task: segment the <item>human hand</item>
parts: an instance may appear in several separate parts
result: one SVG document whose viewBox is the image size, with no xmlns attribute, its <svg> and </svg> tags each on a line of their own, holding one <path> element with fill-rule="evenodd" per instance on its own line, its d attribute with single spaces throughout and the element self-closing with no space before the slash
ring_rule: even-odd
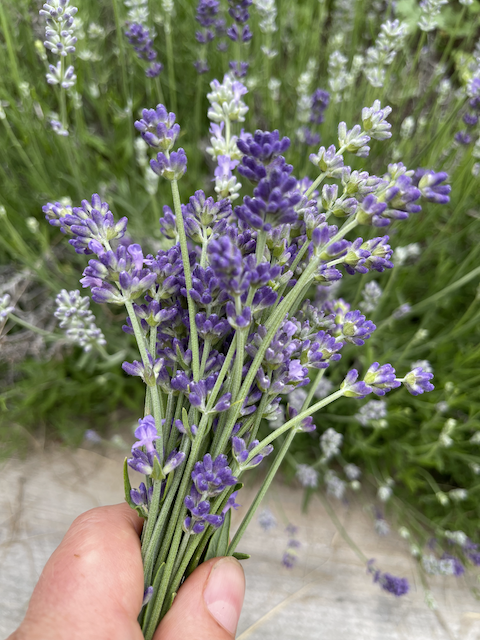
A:
<svg viewBox="0 0 480 640">
<path fill-rule="evenodd" d="M 139 537 L 144 521 L 126 504 L 91 509 L 76 519 L 47 563 L 33 592 L 26 616 L 20 627 L 6 640 L 114 640 L 144 640 L 137 619 L 143 599 L 143 571 Z M 216 558 L 201 564 L 188 578 L 179 590 L 172 607 L 162 621 L 154 636 L 154 640 L 181 640 L 191 638 L 198 640 L 230 640 L 234 637 L 243 602 L 245 585 L 243 570 L 237 560 L 230 557 L 221 559 Z"/>
</svg>

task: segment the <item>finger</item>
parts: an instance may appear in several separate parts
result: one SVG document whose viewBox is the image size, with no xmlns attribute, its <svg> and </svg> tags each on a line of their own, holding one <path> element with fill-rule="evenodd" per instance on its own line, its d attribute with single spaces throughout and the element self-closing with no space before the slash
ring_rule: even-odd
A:
<svg viewBox="0 0 480 640">
<path fill-rule="evenodd" d="M 191 637 L 197 640 L 230 640 L 234 638 L 243 602 L 245 590 L 245 579 L 243 570 L 239 562 L 231 557 L 213 559 L 200 565 L 185 582 L 179 590 L 172 607 L 161 623 L 154 636 L 154 640 L 178 640 Z"/>
<path fill-rule="evenodd" d="M 24 622 L 11 640 L 111 640 L 142 640 L 143 636 L 137 621 L 143 597 L 143 572 L 139 537 L 143 522 L 127 503 L 90 510 L 76 519 L 47 563 L 32 596 Z"/>
</svg>

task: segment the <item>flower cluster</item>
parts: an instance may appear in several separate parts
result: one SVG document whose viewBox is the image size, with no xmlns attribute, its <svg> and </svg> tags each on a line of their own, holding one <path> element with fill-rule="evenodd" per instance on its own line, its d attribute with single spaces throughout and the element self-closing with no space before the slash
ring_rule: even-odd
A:
<svg viewBox="0 0 480 640">
<path fill-rule="evenodd" d="M 229 7 L 228 12 L 233 22 L 227 29 L 227 35 L 232 41 L 240 43 L 249 43 L 253 36 L 248 23 L 250 16 L 249 9 L 252 4 L 253 0 L 228 0 Z M 240 78 L 246 75 L 248 68 L 248 64 L 239 60 L 234 60 L 230 62 L 230 68 L 236 77 Z"/>
<path fill-rule="evenodd" d="M 244 122 L 248 108 L 242 98 L 247 92 L 246 87 L 239 81 L 234 79 L 230 74 L 226 74 L 221 84 L 215 79 L 210 84 L 211 92 L 206 95 L 211 105 L 208 111 L 208 116 L 212 123 L 210 127 L 211 139 L 211 146 L 206 150 L 218 164 L 214 172 L 215 178 L 215 191 L 220 198 L 236 199 L 241 186 L 232 172 L 238 165 L 241 154 L 237 146 L 238 137 L 231 134 L 231 122 Z"/>
<path fill-rule="evenodd" d="M 218 515 L 210 513 L 210 503 L 208 499 L 219 495 L 227 488 L 235 485 L 237 481 L 227 463 L 227 457 L 222 454 L 213 460 L 210 454 L 206 454 L 201 462 L 196 463 L 191 475 L 193 483 L 189 494 L 185 499 L 185 505 L 191 514 L 184 519 L 184 530 L 190 534 L 198 534 L 203 532 L 206 526 L 210 525 L 214 528 L 218 528 L 224 523 L 225 511 Z M 231 502 L 227 507 L 234 506 Z"/>
<path fill-rule="evenodd" d="M 11 298 L 9 294 L 4 294 L 0 299 L 0 321 L 3 322 L 7 319 L 10 314 L 14 312 L 15 308 L 11 303 Z"/>
<path fill-rule="evenodd" d="M 71 89 L 75 84 L 77 79 L 73 65 L 66 65 L 65 60 L 68 55 L 74 53 L 77 40 L 75 33 L 74 17 L 79 10 L 70 4 L 70 0 L 51 0 L 40 9 L 39 14 L 46 18 L 45 38 L 44 47 L 60 58 L 57 63 L 49 65 L 49 71 L 46 75 L 47 82 L 52 85 L 58 85 L 63 89 Z M 50 123 L 55 133 L 65 137 L 69 135 L 67 126 L 65 121 L 61 122 L 55 118 L 51 118 Z"/>
<path fill-rule="evenodd" d="M 408 581 L 406 578 L 395 577 L 389 573 L 382 573 L 379 569 L 375 568 L 373 559 L 368 561 L 367 566 L 367 572 L 373 576 L 373 581 L 379 584 L 382 589 L 398 597 L 399 597 L 408 593 L 410 589 Z"/>
<path fill-rule="evenodd" d="M 201 28 L 195 32 L 196 39 L 200 46 L 199 57 L 194 63 L 195 68 L 199 74 L 207 73 L 209 69 L 206 57 L 206 45 L 215 38 L 216 33 L 223 28 L 223 20 L 218 17 L 220 5 L 219 0 L 199 0 L 197 5 L 196 16 L 196 20 Z"/>
<path fill-rule="evenodd" d="M 163 65 L 156 61 L 157 53 L 153 47 L 153 36 L 150 29 L 142 24 L 133 22 L 134 23 L 127 23 L 127 28 L 124 34 L 137 54 L 138 58 L 149 63 L 149 65 L 145 71 L 145 76 L 152 78 L 157 77 L 163 69 Z"/>
<path fill-rule="evenodd" d="M 59 326 L 65 330 L 66 335 L 69 340 L 83 348 L 85 352 L 89 352 L 94 348 L 100 348 L 107 344 L 104 335 L 100 329 L 96 326 L 95 317 L 89 308 L 90 300 L 88 297 L 82 297 L 79 290 L 69 291 L 63 290 L 56 296 L 56 310 L 54 314 L 56 318 L 60 320 Z"/>
<path fill-rule="evenodd" d="M 375 43 L 375 46 L 367 49 L 364 72 L 366 78 L 371 86 L 376 87 L 383 87 L 386 75 L 386 67 L 392 64 L 398 52 L 403 46 L 407 33 L 407 25 L 397 19 L 393 21 L 387 20 L 381 27 L 380 33 Z"/>
<path fill-rule="evenodd" d="M 313 414 L 340 397 L 363 398 L 370 394 L 381 396 L 403 384 L 414 396 L 432 389 L 431 375 L 419 366 L 400 379 L 390 364 L 371 363 L 361 379 L 356 368 L 349 371 L 339 388 L 331 392 L 331 381 L 322 382 L 323 372 L 339 362 L 344 345 L 363 346 L 377 327 L 363 314 L 332 294 L 312 303 L 303 297 L 317 282 L 327 289 L 342 278 L 392 268 L 389 236 L 346 238 L 359 225 L 381 227 L 420 211 L 421 198 L 440 203 L 449 201 L 445 175 L 427 171 L 411 172 L 402 164 L 391 164 L 381 177 L 353 169 L 346 162 L 346 153 L 368 156 L 370 139 L 383 141 L 390 136 L 389 109 L 377 102 L 362 111 L 362 122 L 349 131 L 345 123 L 339 125 L 339 147 L 322 148 L 311 158 L 319 173 L 315 180 L 297 178 L 286 158 L 291 142 L 277 131 L 232 134 L 232 124 L 245 120 L 244 85 L 227 73 L 222 82 L 212 81 L 209 95 L 212 144 L 209 152 L 218 164 L 215 173 L 216 200 L 199 189 L 182 206 L 177 180 L 186 172 L 187 160 L 184 149 L 174 150 L 181 129 L 163 105 L 144 110 L 135 127 L 146 144 L 158 153 L 150 167 L 158 176 L 171 182 L 173 209 L 165 205 L 160 223 L 163 234 L 172 244 L 150 255 L 126 236 L 127 219 L 117 219 L 98 195 L 74 208 L 51 202 L 43 208 L 47 220 L 66 234 L 77 253 L 91 256 L 81 280 L 96 302 L 124 305 L 128 316 L 123 330 L 136 339 L 141 358 L 123 364 L 124 373 L 139 377 L 146 384 L 145 417 L 140 421 L 128 466 L 146 475 L 144 484 L 131 490 L 126 472 L 127 501 L 148 519 L 142 541 L 145 552 L 145 584 L 150 586 L 159 567 L 168 564 L 171 580 L 180 581 L 192 555 L 210 543 L 225 553 L 235 550 L 237 535 L 228 546 L 228 530 L 217 531 L 230 519 L 228 510 L 235 505 L 235 488 L 243 474 L 272 453 L 276 438 L 314 431 Z M 323 470 L 327 491 L 341 499 L 348 486 L 358 486 L 358 469 L 350 464 L 344 481 L 331 470 Z M 343 436 L 328 428 L 319 439 L 324 463 L 338 456 Z M 238 206 L 231 206 L 241 187 L 232 172 L 236 169 L 253 187 Z M 314 469 L 299 467 L 296 474 L 310 488 L 319 483 Z M 250 2 L 229 3 L 234 20 L 244 20 Z M 263 418 L 279 425 L 264 438 L 260 429 Z M 155 589 L 152 598 L 156 602 L 166 595 Z M 279 464 L 287 449 L 280 449 L 275 464 Z M 320 106 L 313 119 L 321 120 Z"/>
</svg>

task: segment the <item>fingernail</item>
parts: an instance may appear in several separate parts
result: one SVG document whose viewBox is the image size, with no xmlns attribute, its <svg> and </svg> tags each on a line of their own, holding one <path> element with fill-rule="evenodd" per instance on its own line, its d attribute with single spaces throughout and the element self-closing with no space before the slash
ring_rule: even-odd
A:
<svg viewBox="0 0 480 640">
<path fill-rule="evenodd" d="M 231 557 L 226 557 L 218 561 L 212 569 L 204 591 L 204 601 L 210 613 L 220 625 L 233 635 L 236 631 L 243 603 L 245 588 L 245 580 L 243 570 L 239 562 Z"/>
</svg>

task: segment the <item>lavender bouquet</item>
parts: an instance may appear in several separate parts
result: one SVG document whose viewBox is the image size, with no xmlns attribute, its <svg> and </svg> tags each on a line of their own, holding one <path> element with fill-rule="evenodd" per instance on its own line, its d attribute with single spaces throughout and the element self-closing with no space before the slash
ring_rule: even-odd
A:
<svg viewBox="0 0 480 640">
<path fill-rule="evenodd" d="M 342 277 L 341 269 L 349 275 L 393 268 L 388 235 L 346 238 L 360 225 L 369 233 L 420 212 L 420 198 L 439 203 L 448 202 L 447 174 L 424 170 L 410 171 L 401 163 L 389 165 L 381 177 L 350 168 L 343 157 L 348 153 L 367 159 L 370 140 L 387 140 L 391 135 L 387 117 L 392 110 L 377 102 L 362 111 L 361 123 L 349 130 L 343 121 L 338 126 L 338 146 L 322 147 L 309 158 L 318 171 L 316 179 L 297 179 L 284 156 L 291 142 L 277 132 L 233 133 L 233 127 L 246 119 L 245 86 L 228 74 L 222 82 L 212 81 L 210 94 L 211 146 L 207 150 L 215 162 L 215 198 L 199 190 L 182 205 L 178 184 L 188 167 L 184 149 L 174 150 L 181 128 L 163 105 L 144 110 L 135 127 L 157 156 L 151 160 L 151 170 L 171 183 L 173 210 L 165 204 L 160 222 L 162 234 L 171 246 L 145 256 L 141 246 L 127 239 L 127 218 L 116 221 L 108 205 L 97 195 L 73 208 L 56 203 L 43 207 L 47 220 L 67 235 L 77 254 L 92 255 L 81 280 L 96 302 L 125 306 L 128 316 L 123 330 L 135 337 L 141 359 L 123 364 L 125 373 L 140 377 L 146 385 L 144 414 L 135 433 L 137 439 L 124 468 L 126 501 L 145 519 L 142 540 L 146 596 L 139 620 L 146 639 L 150 640 L 186 576 L 203 560 L 224 555 L 246 558 L 235 549 L 271 483 L 296 434 L 314 430 L 312 414 L 341 397 L 364 398 L 371 393 L 380 396 L 402 384 L 415 396 L 432 389 L 431 374 L 418 367 L 398 378 L 391 364 L 372 363 L 362 377 L 352 368 L 334 393 L 311 404 L 325 369 L 341 359 L 341 349 L 348 343 L 361 347 L 376 328 L 361 312 L 312 305 L 307 297 L 313 284 L 331 285 Z M 245 473 L 275 451 L 275 456 L 258 493 L 236 533 L 230 540 L 230 518 Z M 287 405 L 285 423 L 259 442 L 257 435 L 262 419 L 279 416 L 284 395 L 308 385 L 308 393 L 300 410 Z M 234 206 L 242 187 L 235 172 L 253 185 L 253 193 Z M 128 466 L 146 477 L 138 488 L 131 489 Z M 333 217 L 342 225 L 330 224 Z"/>
</svg>

